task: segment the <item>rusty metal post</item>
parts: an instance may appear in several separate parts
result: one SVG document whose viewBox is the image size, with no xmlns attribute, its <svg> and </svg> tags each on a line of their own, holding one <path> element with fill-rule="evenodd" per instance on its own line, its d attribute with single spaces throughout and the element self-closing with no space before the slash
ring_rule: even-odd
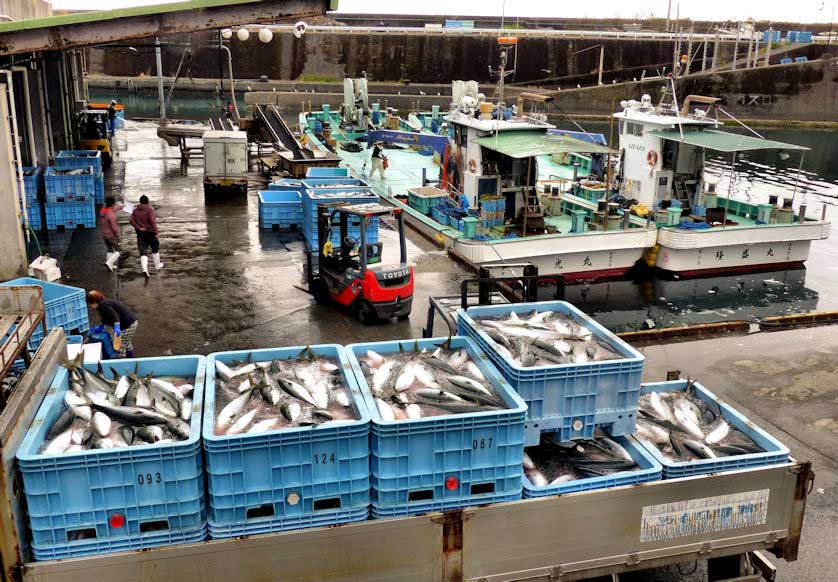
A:
<svg viewBox="0 0 838 582">
<path fill-rule="evenodd" d="M 461 582 L 463 579 L 463 514 L 462 510 L 457 510 L 444 513 L 442 538 L 443 542 L 442 573 L 442 580 L 445 582 Z"/>
</svg>

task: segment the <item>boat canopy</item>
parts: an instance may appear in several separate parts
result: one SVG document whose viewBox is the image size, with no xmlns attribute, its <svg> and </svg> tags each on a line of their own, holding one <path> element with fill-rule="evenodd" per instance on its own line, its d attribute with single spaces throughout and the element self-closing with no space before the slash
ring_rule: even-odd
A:
<svg viewBox="0 0 838 582">
<path fill-rule="evenodd" d="M 562 153 L 577 153 L 582 154 L 607 153 L 611 151 L 608 147 L 560 134 L 550 134 L 540 131 L 505 131 L 493 135 L 477 138 L 476 142 L 482 147 L 492 150 L 513 158 L 526 158 L 535 156 Z"/>
<path fill-rule="evenodd" d="M 810 148 L 802 146 L 750 136 L 715 130 L 706 130 L 700 131 L 688 130 L 681 133 L 678 128 L 654 130 L 645 134 L 667 140 L 717 151 L 730 153 L 737 152 L 759 150 L 802 150 L 806 151 Z"/>
</svg>

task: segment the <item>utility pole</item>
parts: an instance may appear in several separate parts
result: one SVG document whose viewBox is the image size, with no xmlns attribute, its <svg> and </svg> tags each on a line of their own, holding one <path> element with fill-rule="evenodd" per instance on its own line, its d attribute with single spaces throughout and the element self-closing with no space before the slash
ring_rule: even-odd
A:
<svg viewBox="0 0 838 582">
<path fill-rule="evenodd" d="M 754 33 L 753 18 L 750 21 L 751 26 L 750 35 L 748 43 L 748 50 L 745 67 L 746 69 L 750 67 L 750 64 L 752 59 L 753 51 Z"/>
<path fill-rule="evenodd" d="M 694 23 L 691 22 L 691 25 L 688 38 L 688 45 L 687 54 L 688 58 L 687 61 L 687 65 L 685 75 L 689 75 L 691 69 L 692 59 L 693 38 L 694 28 Z"/>
<path fill-rule="evenodd" d="M 668 0 L 667 14 L 666 18 L 665 31 L 668 32 L 670 31 L 671 17 L 671 10 L 672 0 Z"/>
<path fill-rule="evenodd" d="M 741 34 L 741 22 L 737 22 L 737 32 L 736 39 L 735 43 L 732 64 L 732 68 L 734 71 L 737 67 L 738 52 Z"/>
<path fill-rule="evenodd" d="M 764 63 L 767 67 L 770 63 L 770 59 L 772 44 L 773 32 L 773 28 L 769 26 L 768 35 L 769 39 L 766 46 L 766 53 Z"/>
<path fill-rule="evenodd" d="M 598 86 L 603 84 L 602 83 L 604 64 L 604 50 L 605 48 L 604 44 L 601 44 L 600 47 L 599 72 L 598 70 Z"/>
<path fill-rule="evenodd" d="M 165 124 L 166 118 L 165 101 L 163 79 L 162 59 L 161 48 L 159 37 L 155 37 L 155 49 L 156 63 L 158 82 L 158 98 L 160 123 L 161 125 Z"/>
<path fill-rule="evenodd" d="M 754 49 L 753 68 L 758 68 L 759 53 L 760 35 L 756 35 L 754 43 Z"/>
<path fill-rule="evenodd" d="M 720 42 L 719 33 L 717 29 L 714 41 L 712 61 L 711 64 L 711 70 L 715 71 L 717 70 L 720 52 Z"/>
<path fill-rule="evenodd" d="M 702 71 L 705 71 L 707 67 L 708 45 L 708 43 L 705 36 L 705 39 L 703 45 L 702 67 L 701 68 Z"/>
</svg>

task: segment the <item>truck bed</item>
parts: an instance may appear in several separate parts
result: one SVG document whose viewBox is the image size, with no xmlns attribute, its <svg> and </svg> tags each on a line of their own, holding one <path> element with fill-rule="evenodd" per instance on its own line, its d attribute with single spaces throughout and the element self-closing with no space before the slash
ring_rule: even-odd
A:
<svg viewBox="0 0 838 582">
<path fill-rule="evenodd" d="M 32 562 L 28 552 L 25 512 L 12 460 L 16 446 L 34 416 L 66 345 L 60 330 L 54 330 L 44 342 L 14 401 L 0 415 L 0 443 L 3 463 L 0 467 L 0 506 L 12 511 L 0 513 L 0 548 L 6 579 L 45 582 L 89 582 L 104 577 L 121 582 L 231 580 L 335 581 L 390 580 L 495 582 L 502 580 L 573 580 L 765 550 L 789 562 L 797 558 L 806 499 L 813 477 L 810 463 L 792 460 L 784 464 L 458 510 L 452 512 L 169 547 L 56 561 Z"/>
</svg>

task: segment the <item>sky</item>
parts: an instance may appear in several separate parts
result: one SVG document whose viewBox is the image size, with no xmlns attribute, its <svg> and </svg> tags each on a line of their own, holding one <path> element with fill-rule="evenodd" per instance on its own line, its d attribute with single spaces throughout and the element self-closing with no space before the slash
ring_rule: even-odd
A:
<svg viewBox="0 0 838 582">
<path fill-rule="evenodd" d="M 420 3 L 407 2 L 403 0 L 339 0 L 339 11 L 353 13 L 450 14 L 452 8 L 456 6 L 456 13 L 463 15 L 499 15 L 503 12 L 511 16 L 571 17 L 576 18 L 620 17 L 634 19 L 666 16 L 668 0 L 642 1 L 628 2 L 624 0 L 600 0 L 596 2 L 566 2 L 551 0 L 462 0 L 455 2 L 449 0 L 424 0 Z M 838 0 L 800 0 L 796 1 L 762 0 L 685 0 L 680 2 L 680 16 L 699 20 L 746 20 L 752 17 L 759 20 L 766 20 L 829 23 Z M 58 0 L 52 0 L 54 9 L 80 9 L 101 10 L 105 4 L 109 8 L 117 8 L 165 3 L 165 0 Z M 675 16 L 678 0 L 672 0 L 672 16 Z"/>
</svg>

